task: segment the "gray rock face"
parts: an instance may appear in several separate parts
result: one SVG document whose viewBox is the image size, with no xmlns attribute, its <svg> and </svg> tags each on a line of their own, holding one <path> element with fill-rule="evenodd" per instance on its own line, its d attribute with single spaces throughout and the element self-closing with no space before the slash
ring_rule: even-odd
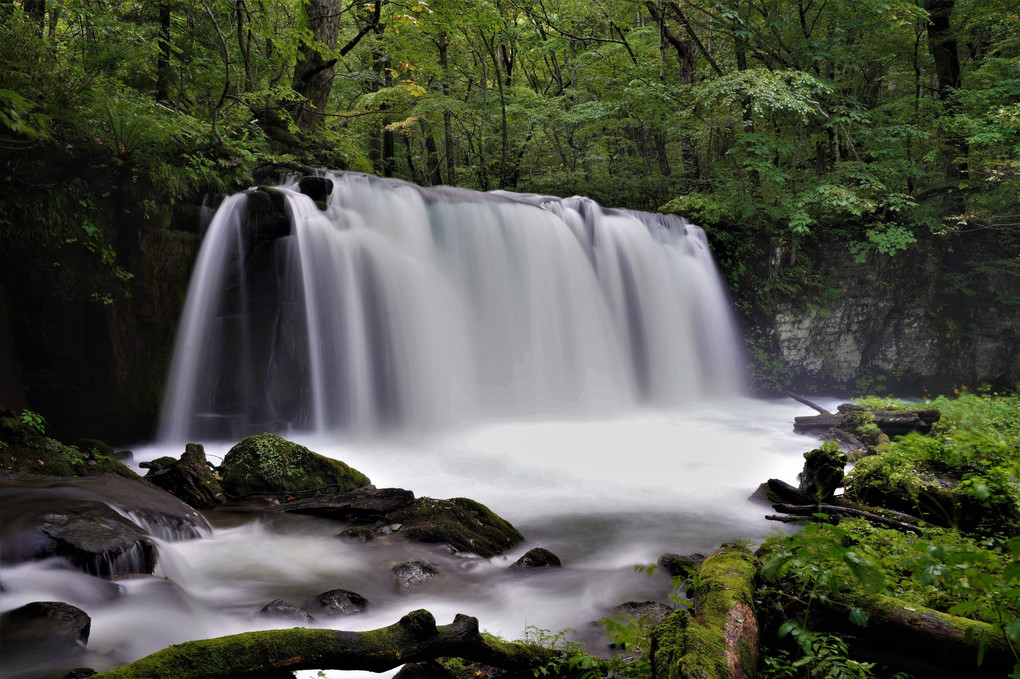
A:
<svg viewBox="0 0 1020 679">
<path fill-rule="evenodd" d="M 827 291 L 805 308 L 803 295 L 779 304 L 772 324 L 778 341 L 778 357 L 790 368 L 795 387 L 806 392 L 895 390 L 903 393 L 944 390 L 960 384 L 1012 384 L 1020 375 L 1020 278 L 993 262 L 1016 257 L 1017 253 L 1002 252 L 992 233 L 923 241 L 893 257 L 872 252 L 864 263 L 858 263 L 847 249 L 826 244 L 825 249 L 811 254 L 816 270 L 830 272 Z"/>
</svg>

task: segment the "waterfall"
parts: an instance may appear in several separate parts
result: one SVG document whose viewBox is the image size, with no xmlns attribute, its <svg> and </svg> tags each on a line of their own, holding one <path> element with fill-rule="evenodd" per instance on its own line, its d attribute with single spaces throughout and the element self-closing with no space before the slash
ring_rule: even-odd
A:
<svg viewBox="0 0 1020 679">
<path fill-rule="evenodd" d="M 431 427 L 482 417 L 540 413 L 576 415 L 646 405 L 671 405 L 708 396 L 737 394 L 743 386 L 744 365 L 725 293 L 701 229 L 675 216 L 606 209 L 585 198 L 560 198 L 503 192 L 483 193 L 445 187 L 431 189 L 354 173 L 333 173 L 324 178 L 333 186 L 324 210 L 293 183 L 232 196 L 222 203 L 206 233 L 182 318 L 159 431 L 163 440 L 209 437 L 230 438 L 266 430 L 342 431 L 360 435 L 400 427 Z M 275 212 L 264 203 L 280 201 Z"/>
</svg>

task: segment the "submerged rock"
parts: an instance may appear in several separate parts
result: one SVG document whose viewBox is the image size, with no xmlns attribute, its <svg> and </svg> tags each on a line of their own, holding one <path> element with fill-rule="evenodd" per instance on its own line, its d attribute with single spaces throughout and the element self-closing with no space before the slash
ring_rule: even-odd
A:
<svg viewBox="0 0 1020 679">
<path fill-rule="evenodd" d="M 367 609 L 369 602 L 365 597 L 357 593 L 343 589 L 334 589 L 317 595 L 314 600 L 315 605 L 324 613 L 330 616 L 343 616 L 357 614 Z"/>
<path fill-rule="evenodd" d="M 234 446 L 223 459 L 221 486 L 227 494 L 237 497 L 261 493 L 287 492 L 326 488 L 336 491 L 348 491 L 370 484 L 368 477 L 344 463 L 313 452 L 305 447 L 273 434 L 266 433 L 247 437 Z"/>
<path fill-rule="evenodd" d="M 669 553 L 660 556 L 656 563 L 662 568 L 672 577 L 680 577 L 691 578 L 698 570 L 705 559 L 705 555 L 698 553 L 687 555 L 681 555 Z"/>
<path fill-rule="evenodd" d="M 212 507 L 225 501 L 225 495 L 217 477 L 210 468 L 202 444 L 188 443 L 180 459 L 176 460 L 168 456 L 141 463 L 140 466 L 148 469 L 145 479 L 165 490 L 193 507 L 201 509 Z"/>
<path fill-rule="evenodd" d="M 275 599 L 264 606 L 259 612 L 260 616 L 266 617 L 305 622 L 309 622 L 315 619 L 311 615 L 302 609 L 282 599 Z"/>
<path fill-rule="evenodd" d="M 416 588 L 438 577 L 440 574 L 437 568 L 433 565 L 424 561 L 417 560 L 406 562 L 395 565 L 392 569 L 398 589 L 404 590 Z"/>
<path fill-rule="evenodd" d="M 377 534 L 372 529 L 363 527 L 353 527 L 340 532 L 337 536 L 339 538 L 359 542 L 366 542 L 374 540 Z"/>
<path fill-rule="evenodd" d="M 438 500 L 430 498 L 420 498 L 409 506 L 387 515 L 386 524 L 401 523 L 399 534 L 409 539 L 429 543 L 446 544 L 456 551 L 473 553 L 487 558 L 500 554 L 522 542 L 524 538 L 512 525 L 478 502 L 464 498 L 456 498 L 449 500 Z M 375 528 L 382 528 L 382 523 Z"/>
<path fill-rule="evenodd" d="M 561 561 L 555 554 L 544 548 L 540 548 L 531 549 L 510 566 L 511 569 L 533 569 L 545 567 L 561 567 Z"/>
</svg>

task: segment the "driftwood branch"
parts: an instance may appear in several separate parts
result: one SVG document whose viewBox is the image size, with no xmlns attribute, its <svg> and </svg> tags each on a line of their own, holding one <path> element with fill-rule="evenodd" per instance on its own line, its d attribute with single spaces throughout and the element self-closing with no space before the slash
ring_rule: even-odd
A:
<svg viewBox="0 0 1020 679">
<path fill-rule="evenodd" d="M 296 670 L 356 670 L 381 672 L 409 663 L 445 657 L 455 657 L 511 670 L 528 670 L 539 666 L 556 655 L 556 651 L 533 645 L 488 640 L 480 634 L 476 618 L 458 614 L 451 625 L 437 626 L 433 615 L 424 609 L 409 613 L 392 626 L 363 632 L 299 628 L 250 632 L 229 636 L 174 645 L 120 668 L 97 675 L 103 679 L 140 679 L 144 677 L 204 677 L 211 679 L 290 677 Z"/>
<path fill-rule="evenodd" d="M 790 398 L 803 404 L 815 410 L 819 413 L 825 415 L 832 414 L 828 410 L 804 397 L 798 395 L 787 391 L 786 395 Z"/>
</svg>

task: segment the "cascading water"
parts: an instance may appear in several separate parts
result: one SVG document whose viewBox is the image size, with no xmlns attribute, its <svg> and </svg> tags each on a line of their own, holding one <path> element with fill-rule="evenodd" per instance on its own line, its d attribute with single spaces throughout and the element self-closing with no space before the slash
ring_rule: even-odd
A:
<svg viewBox="0 0 1020 679">
<path fill-rule="evenodd" d="M 367 611 L 343 618 L 318 617 L 307 625 L 356 630 L 388 625 L 415 608 L 428 608 L 443 625 L 459 612 L 478 617 L 483 630 L 520 639 L 530 626 L 554 632 L 570 628 L 592 635 L 592 624 L 626 601 L 668 600 L 670 579 L 634 571 L 666 552 L 707 552 L 732 539 L 759 540 L 776 529 L 747 498 L 769 476 L 794 480 L 805 446 L 788 425 L 801 406 L 740 397 L 743 366 L 724 293 L 701 230 L 674 217 L 603 209 L 588 199 L 430 189 L 353 174 L 323 177 L 333 189 L 325 211 L 290 184 L 225 199 L 205 235 L 181 326 L 158 444 L 134 446 L 135 462 L 182 454 L 181 440 L 198 440 L 216 461 L 244 434 L 271 430 L 365 472 L 378 487 L 402 487 L 431 498 L 471 497 L 513 523 L 528 540 L 506 555 L 485 559 L 391 536 L 365 543 L 337 540 L 342 523 L 306 516 L 206 511 L 214 530 L 194 540 L 145 522 L 159 553 L 154 576 L 105 581 L 75 570 L 61 557 L 3 567 L 1 611 L 33 601 L 63 601 L 84 609 L 93 621 L 88 647 L 57 658 L 50 650 L 3 662 L 0 677 L 63 676 L 71 666 L 110 669 L 177 642 L 298 624 L 262 616 L 259 609 L 278 597 L 304 607 L 318 593 L 338 588 L 353 590 L 370 601 Z M 417 591 L 396 589 L 390 567 L 413 558 L 437 564 L 441 578 Z M 527 573 L 506 568 L 528 549 L 541 545 L 561 557 L 564 567 Z"/>
<path fill-rule="evenodd" d="M 723 290 L 701 229 L 672 216 L 603 209 L 588 199 L 422 188 L 400 182 L 349 173 L 327 175 L 333 187 L 325 211 L 291 184 L 276 188 L 286 207 L 287 222 L 266 224 L 246 193 L 226 199 L 210 225 L 196 269 L 180 331 L 159 437 L 168 441 L 200 436 L 235 437 L 268 429 L 367 433 L 405 426 L 429 427 L 489 415 L 581 413 L 645 403 L 667 405 L 698 397 L 739 392 L 743 367 Z"/>
</svg>

